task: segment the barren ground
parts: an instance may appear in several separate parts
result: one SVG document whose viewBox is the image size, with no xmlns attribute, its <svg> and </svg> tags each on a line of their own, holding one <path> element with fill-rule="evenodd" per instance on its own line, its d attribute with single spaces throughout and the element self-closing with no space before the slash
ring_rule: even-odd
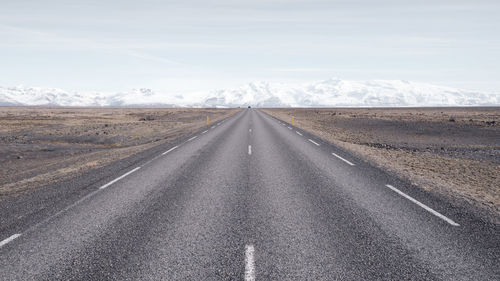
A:
<svg viewBox="0 0 500 281">
<path fill-rule="evenodd" d="M 27 107 L 0 107 L 0 199 L 8 196 L 15 196 L 34 188 L 71 177 L 83 172 L 105 165 L 183 135 L 192 133 L 206 125 L 207 116 L 214 122 L 236 113 L 238 109 L 185 109 L 101 108 L 49 108 Z"/>
<path fill-rule="evenodd" d="M 324 138 L 331 142 L 351 151 L 370 162 L 402 177 L 409 179 L 414 185 L 429 191 L 445 195 L 460 202 L 469 202 L 480 211 L 497 221 L 500 216 L 500 108 L 413 108 L 379 109 L 265 109 L 264 111 L 286 122 L 291 122 L 291 116 L 295 116 L 294 125 Z"/>
</svg>

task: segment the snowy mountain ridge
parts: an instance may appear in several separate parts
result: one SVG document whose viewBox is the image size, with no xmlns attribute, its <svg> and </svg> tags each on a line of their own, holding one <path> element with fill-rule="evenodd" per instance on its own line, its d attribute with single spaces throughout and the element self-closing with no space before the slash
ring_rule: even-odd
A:
<svg viewBox="0 0 500 281">
<path fill-rule="evenodd" d="M 421 83 L 396 80 L 376 80 L 364 81 L 342 80 L 334 78 L 323 81 L 301 84 L 272 83 L 264 82 L 252 82 L 238 88 L 217 90 L 210 92 L 203 98 L 187 95 L 177 95 L 157 93 L 149 89 L 135 89 L 129 92 L 109 93 L 85 92 L 86 93 L 69 92 L 62 90 L 19 86 L 15 87 L 0 87 L 0 105 L 7 106 L 141 106 L 164 107 L 190 106 L 195 107 L 230 107 L 245 106 L 268 107 L 341 107 L 357 106 L 366 107 L 428 106 L 500 106 L 500 94 L 479 92 Z"/>
<path fill-rule="evenodd" d="M 107 93 L 87 92 L 83 93 L 69 92 L 59 89 L 17 86 L 6 88 L 0 87 L 0 106 L 91 106 L 99 107 L 106 106 L 153 106 L 172 107 L 176 105 L 169 103 L 164 95 L 157 94 L 149 89 L 136 89 L 127 93 Z"/>
<path fill-rule="evenodd" d="M 422 83 L 394 80 L 349 81 L 337 79 L 331 79 L 323 81 L 292 86 L 285 84 L 260 82 L 250 83 L 239 88 L 233 89 L 214 91 L 210 99 L 205 102 L 210 105 L 214 104 L 230 106 L 241 105 L 252 105 L 262 107 L 279 107 L 284 106 L 301 107 L 364 106 L 368 107 L 423 106 L 483 106 L 500 105 L 500 94 L 486 93 L 458 89 Z"/>
</svg>

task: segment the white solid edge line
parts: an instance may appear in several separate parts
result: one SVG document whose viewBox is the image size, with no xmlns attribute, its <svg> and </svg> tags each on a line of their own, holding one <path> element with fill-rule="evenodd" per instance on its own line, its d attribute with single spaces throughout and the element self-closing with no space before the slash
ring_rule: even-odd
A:
<svg viewBox="0 0 500 281">
<path fill-rule="evenodd" d="M 351 162 L 336 154 L 332 152 L 332 155 L 338 158 L 343 161 L 352 166 L 354 166 L 356 165 Z"/>
<path fill-rule="evenodd" d="M 195 136 L 187 140 L 188 142 L 193 140 L 197 138 L 197 136 Z"/>
<path fill-rule="evenodd" d="M 204 134 L 208 132 L 208 130 L 206 130 L 201 133 Z"/>
<path fill-rule="evenodd" d="M 301 136 L 303 136 L 300 132 L 296 131 L 297 134 Z"/>
<path fill-rule="evenodd" d="M 251 155 L 252 153 L 251 145 L 249 145 L 248 148 L 248 154 Z"/>
<path fill-rule="evenodd" d="M 127 176 L 141 168 L 142 167 L 136 167 L 136 168 L 130 171 L 115 179 L 104 185 L 100 187 L 99 188 L 99 189 L 103 189 L 122 179 Z"/>
<path fill-rule="evenodd" d="M 0 242 L 0 248 L 8 243 L 12 241 L 22 235 L 20 234 L 14 234 Z"/>
<path fill-rule="evenodd" d="M 255 251 L 253 245 L 246 245 L 245 250 L 245 281 L 255 281 L 255 270 L 254 251 Z"/>
<path fill-rule="evenodd" d="M 386 185 L 386 186 L 395 192 L 409 200 L 436 216 L 442 219 L 451 225 L 456 226 L 460 226 L 459 224 L 450 219 L 438 212 L 429 207 L 406 194 L 391 185 L 387 184 Z"/>
<path fill-rule="evenodd" d="M 316 142 L 311 139 L 308 139 L 309 141 L 318 146 L 320 145 L 320 144 Z"/>
<path fill-rule="evenodd" d="M 170 149 L 162 153 L 162 155 L 164 155 L 176 149 L 177 148 L 179 147 L 177 146 L 175 146 Z"/>
</svg>

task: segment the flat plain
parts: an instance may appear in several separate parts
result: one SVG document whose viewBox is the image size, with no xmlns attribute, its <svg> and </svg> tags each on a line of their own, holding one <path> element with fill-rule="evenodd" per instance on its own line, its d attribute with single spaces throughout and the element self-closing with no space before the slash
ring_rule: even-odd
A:
<svg viewBox="0 0 500 281">
<path fill-rule="evenodd" d="M 3 162 L 0 166 L 0 199 L 9 196 L 18 196 L 35 188 L 73 177 L 84 172 L 100 167 L 184 135 L 190 134 L 206 125 L 207 116 L 214 122 L 234 114 L 237 109 L 186 109 L 180 108 L 170 109 L 148 108 L 95 108 L 1 107 L 0 112 L 0 158 Z"/>
<path fill-rule="evenodd" d="M 497 221 L 500 214 L 500 107 L 488 107 L 486 108 L 333 108 L 285 109 L 264 109 L 263 111 L 288 123 L 294 118 L 294 125 L 315 134 L 356 154 L 361 158 L 411 181 L 415 185 L 430 192 L 435 192 L 448 197 L 457 203 L 472 206 L 477 211 Z"/>
<path fill-rule="evenodd" d="M 495 146 L 496 123 L 469 128 L 456 117 L 441 121 L 422 122 L 420 131 L 429 136 L 420 141 L 412 135 L 417 124 L 395 118 L 355 121 L 360 111 L 345 119 L 344 127 L 331 125 L 332 108 L 319 135 L 287 124 L 257 109 L 246 109 L 206 127 L 203 116 L 209 111 L 198 110 L 198 117 L 190 119 L 201 128 L 166 142 L 154 138 L 137 142 L 155 146 L 63 181 L 46 181 L 46 186 L 36 185 L 13 194 L 0 202 L 0 280 L 161 280 L 167 277 L 174 280 L 499 280 L 500 240 L 500 224 L 491 222 L 467 207 L 456 204 L 432 188 L 428 191 L 391 172 L 373 165 L 369 157 L 362 157 L 324 139 L 331 126 L 337 128 L 339 134 L 368 134 L 371 128 L 377 132 L 365 139 L 375 145 L 347 143 L 353 146 L 399 153 L 421 153 L 456 161 L 474 161 L 496 166 L 495 149 L 488 154 L 467 153 L 466 143 Z M 146 136 L 148 122 L 161 121 L 161 114 L 153 115 L 150 110 L 147 115 L 132 115 L 129 122 L 136 125 L 122 127 L 132 136 Z M 442 133 L 455 136 L 454 145 L 465 152 L 459 155 L 439 151 L 448 147 L 436 136 Z M 483 178 L 487 182 L 497 175 L 494 170 L 470 171 L 467 165 L 460 172 L 470 174 L 492 172 Z M 313 109 L 294 118 L 300 121 L 312 116 L 311 125 L 318 119 Z M 426 167 L 440 163 L 421 163 L 425 180 L 434 176 Z M 99 137 L 104 128 L 112 127 L 112 121 L 99 122 Z M 422 152 L 432 144 L 441 145 L 437 152 Z M 103 135 L 128 136 L 120 130 Z M 144 127 L 144 133 L 133 132 L 134 126 Z M 449 193 L 460 199 L 460 193 L 450 189 Z M 131 149 L 138 138 L 130 138 Z M 112 146 L 99 152 L 113 151 Z M 453 126 L 463 126 L 463 132 Z M 107 159 L 100 154 L 95 159 Z M 182 120 L 184 113 L 174 119 Z M 157 125 L 155 131 L 166 126 Z M 447 132 L 448 127 L 457 133 Z"/>
</svg>

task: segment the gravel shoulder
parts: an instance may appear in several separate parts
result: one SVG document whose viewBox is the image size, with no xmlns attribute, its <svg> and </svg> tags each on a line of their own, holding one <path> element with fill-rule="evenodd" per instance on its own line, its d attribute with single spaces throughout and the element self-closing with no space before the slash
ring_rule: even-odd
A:
<svg viewBox="0 0 500 281">
<path fill-rule="evenodd" d="M 500 107 L 489 108 L 401 108 L 391 109 L 383 108 L 371 109 L 349 108 L 323 109 L 261 109 L 265 112 L 286 122 L 290 122 L 293 115 L 294 125 L 319 136 L 356 154 L 361 158 L 373 164 L 410 181 L 416 186 L 431 192 L 446 196 L 455 203 L 471 207 L 481 215 L 496 223 L 500 223 L 500 147 Z"/>
<path fill-rule="evenodd" d="M 205 126 L 207 115 L 212 123 L 237 113 L 238 109 L 182 109 L 114 108 L 0 107 L 0 157 L 2 161 L 0 168 L 0 200 L 25 194 L 42 186 L 69 179 L 83 173 L 109 164 L 196 131 Z"/>
</svg>

